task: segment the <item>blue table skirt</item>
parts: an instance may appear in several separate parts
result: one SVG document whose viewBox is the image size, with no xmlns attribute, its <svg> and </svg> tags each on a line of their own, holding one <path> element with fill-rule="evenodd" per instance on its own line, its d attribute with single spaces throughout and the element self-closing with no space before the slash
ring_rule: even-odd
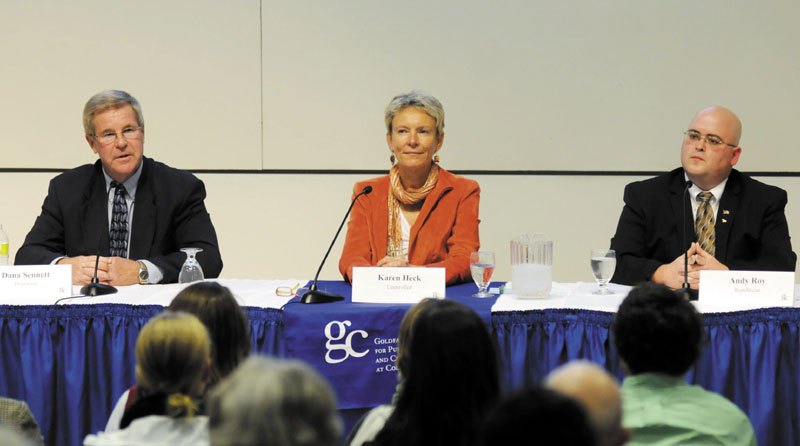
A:
<svg viewBox="0 0 800 446">
<path fill-rule="evenodd" d="M 27 400 L 49 444 L 80 444 L 86 433 L 101 430 L 118 396 L 135 382 L 134 346 L 139 329 L 163 307 L 105 304 L 90 306 L 0 306 L 0 395 Z M 688 381 L 720 393 L 733 401 L 750 416 L 761 445 L 799 445 L 800 383 L 800 309 L 784 308 L 704 315 L 709 344 L 696 367 L 687 374 Z M 608 336 L 613 314 L 584 310 L 557 310 L 487 313 L 494 300 L 477 300 L 465 296 L 474 291 L 474 286 L 448 287 L 448 297 L 467 303 L 488 321 L 498 342 L 506 384 L 515 387 L 538 381 L 552 369 L 572 359 L 583 358 L 599 363 L 621 378 L 622 372 Z M 253 351 L 279 356 L 295 356 L 289 351 L 299 351 L 297 346 L 288 346 L 285 320 L 291 312 L 324 312 L 324 307 L 343 304 L 308 306 L 290 304 L 284 310 L 245 308 L 251 324 Z M 346 410 L 359 410 L 352 391 L 339 397 L 348 402 Z M 390 305 L 385 305 L 396 324 L 402 312 Z M 391 395 L 393 381 L 389 380 L 382 394 Z M 336 288 L 348 291 L 346 285 L 333 283 L 327 288 Z"/>
<path fill-rule="evenodd" d="M 760 445 L 800 445 L 800 427 L 798 423 L 800 411 L 800 308 L 774 308 L 739 312 L 704 314 L 704 323 L 708 342 L 698 363 L 687 375 L 687 381 L 723 395 L 738 405 L 750 417 Z M 515 387 L 539 381 L 552 369 L 573 359 L 587 359 L 603 365 L 622 380 L 623 374 L 610 338 L 610 326 L 614 314 L 585 310 L 558 309 L 526 312 L 500 312 L 492 314 L 492 326 L 498 342 L 507 383 Z"/>
</svg>

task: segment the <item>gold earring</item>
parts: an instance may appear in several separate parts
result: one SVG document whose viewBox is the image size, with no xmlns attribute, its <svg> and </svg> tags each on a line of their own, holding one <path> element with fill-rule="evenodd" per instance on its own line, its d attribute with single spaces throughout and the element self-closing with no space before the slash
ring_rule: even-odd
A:
<svg viewBox="0 0 800 446">
<path fill-rule="evenodd" d="M 390 158 L 390 162 L 393 166 L 395 163 L 395 158 L 394 154 L 391 154 L 389 160 Z"/>
<path fill-rule="evenodd" d="M 440 158 L 438 154 L 435 154 L 433 158 L 433 162 L 438 164 L 440 160 Z"/>
</svg>

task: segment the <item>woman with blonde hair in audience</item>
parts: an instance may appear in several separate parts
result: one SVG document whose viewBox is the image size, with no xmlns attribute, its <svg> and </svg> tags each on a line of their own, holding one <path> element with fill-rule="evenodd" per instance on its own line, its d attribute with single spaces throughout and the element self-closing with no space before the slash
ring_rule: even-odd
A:
<svg viewBox="0 0 800 446">
<path fill-rule="evenodd" d="M 484 322 L 472 309 L 452 300 L 426 299 L 415 306 L 404 316 L 399 330 L 397 363 L 400 382 L 391 405 L 379 406 L 368 413 L 353 430 L 346 443 L 352 446 L 369 445 L 379 446 L 422 445 L 463 446 L 475 444 L 479 428 L 485 417 L 495 406 L 500 393 L 499 364 L 494 343 Z"/>
<path fill-rule="evenodd" d="M 121 430 L 88 435 L 84 441 L 84 445 L 142 445 L 155 444 L 188 445 L 208 444 L 208 417 L 196 414 L 199 401 L 205 392 L 211 373 L 211 343 L 205 326 L 194 316 L 187 313 L 166 311 L 157 315 L 142 328 L 136 343 L 137 401 L 126 409 L 120 424 Z"/>
<path fill-rule="evenodd" d="M 215 282 L 198 282 L 187 287 L 177 294 L 168 307 L 169 311 L 182 311 L 195 315 L 206 327 L 211 338 L 212 360 L 211 375 L 208 388 L 215 386 L 218 381 L 231 373 L 250 354 L 251 346 L 250 330 L 248 318 L 229 289 Z M 133 386 L 120 397 L 107 422 L 106 431 L 118 430 L 124 409 L 136 401 L 136 386 Z"/>
</svg>

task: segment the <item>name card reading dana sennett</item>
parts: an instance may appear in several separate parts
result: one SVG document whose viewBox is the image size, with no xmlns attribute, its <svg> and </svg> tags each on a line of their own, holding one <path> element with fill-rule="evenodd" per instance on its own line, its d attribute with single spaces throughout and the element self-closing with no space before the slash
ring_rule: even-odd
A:
<svg viewBox="0 0 800 446">
<path fill-rule="evenodd" d="M 72 296 L 72 265 L 22 265 L 20 266 L 0 266 L 0 304 L 13 305 L 50 304 L 61 298 Z"/>
<path fill-rule="evenodd" d="M 700 274 L 699 304 L 704 305 L 750 307 L 792 307 L 794 303 L 794 288 L 795 272 L 754 271 L 709 271 L 703 270 Z"/>
<path fill-rule="evenodd" d="M 425 298 L 445 298 L 445 268 L 431 267 L 353 267 L 352 302 L 384 303 L 416 303 Z"/>
</svg>

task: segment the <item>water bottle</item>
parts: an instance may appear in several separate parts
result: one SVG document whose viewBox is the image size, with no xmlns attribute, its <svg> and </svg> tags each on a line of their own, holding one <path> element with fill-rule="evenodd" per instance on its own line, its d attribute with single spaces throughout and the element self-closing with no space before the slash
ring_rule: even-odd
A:
<svg viewBox="0 0 800 446">
<path fill-rule="evenodd" d="M 0 266 L 5 266 L 9 264 L 9 239 L 7 235 L 3 230 L 2 224 L 0 224 Z"/>
</svg>

